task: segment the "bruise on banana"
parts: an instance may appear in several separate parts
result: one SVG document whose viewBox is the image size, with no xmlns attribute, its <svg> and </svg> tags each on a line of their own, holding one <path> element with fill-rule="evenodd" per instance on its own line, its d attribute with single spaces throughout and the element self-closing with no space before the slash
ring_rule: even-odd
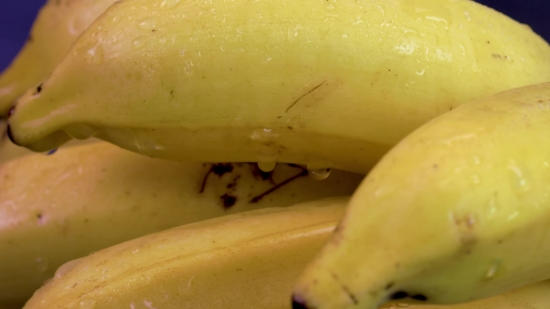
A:
<svg viewBox="0 0 550 309">
<path fill-rule="evenodd" d="M 221 198 L 223 202 L 223 207 L 226 209 L 230 208 L 235 205 L 236 201 L 237 203 L 237 198 L 238 197 L 227 194 L 225 194 L 221 196 Z"/>
<path fill-rule="evenodd" d="M 406 298 L 409 298 L 420 301 L 427 301 L 428 299 L 425 295 L 421 294 L 417 294 L 411 295 L 407 292 L 403 291 L 396 291 L 398 292 L 394 292 L 390 297 L 389 296 L 390 300 L 398 300 Z"/>
<path fill-rule="evenodd" d="M 35 95 L 37 95 L 41 93 L 42 92 L 43 84 L 39 84 L 41 85 L 38 85 L 34 94 Z M 10 113 L 11 115 L 11 111 L 10 109 Z"/>
<path fill-rule="evenodd" d="M 284 180 L 279 183 L 275 183 L 273 176 L 273 171 L 269 172 L 265 172 L 259 169 L 256 163 L 220 163 L 216 164 L 212 164 L 203 178 L 200 190 L 200 194 L 204 192 L 208 183 L 209 177 L 213 174 L 217 175 L 219 179 L 226 174 L 230 174 L 234 172 L 236 167 L 250 166 L 249 170 L 255 179 L 259 179 L 261 181 L 269 181 L 272 185 L 272 187 L 255 196 L 249 195 L 249 203 L 257 203 L 270 194 L 280 188 L 299 178 L 308 175 L 308 170 L 296 164 L 288 164 L 286 165 L 299 169 L 298 173 Z M 238 174 L 232 178 L 231 182 L 224 187 L 228 190 L 220 197 L 224 209 L 229 209 L 235 205 L 238 201 L 238 197 L 234 195 L 241 175 Z"/>
<path fill-rule="evenodd" d="M 200 193 L 204 192 L 206 186 L 207 180 L 211 173 L 213 173 L 217 175 L 221 178 L 224 174 L 233 172 L 233 165 L 230 163 L 224 164 L 226 163 L 221 163 L 219 164 L 213 164 L 203 179 L 202 185 L 201 188 Z"/>
<path fill-rule="evenodd" d="M 456 229 L 458 233 L 461 246 L 461 250 L 466 254 L 470 254 L 472 249 L 478 240 L 475 231 L 476 217 L 472 214 L 459 214 L 453 213 L 453 219 Z"/>
</svg>

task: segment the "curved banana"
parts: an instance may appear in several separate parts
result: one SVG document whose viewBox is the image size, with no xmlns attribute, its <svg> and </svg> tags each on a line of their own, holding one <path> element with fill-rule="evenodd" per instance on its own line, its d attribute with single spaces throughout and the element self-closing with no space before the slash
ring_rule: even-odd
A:
<svg viewBox="0 0 550 309">
<path fill-rule="evenodd" d="M 550 128 L 550 82 L 512 90 L 462 106 L 424 125 L 406 138 L 387 154 L 371 172 L 353 195 L 339 230 L 301 277 L 296 286 L 294 298 L 296 308 L 354 308 L 375 309 L 388 300 L 399 299 L 404 302 L 419 302 L 439 304 L 464 302 L 486 297 L 550 278 L 550 173 L 550 144 L 547 139 Z"/>
<path fill-rule="evenodd" d="M 0 117 L 7 116 L 8 112 L 15 100 L 30 88 L 34 88 L 48 76 L 67 53 L 75 40 L 88 26 L 116 0 L 49 0 L 41 9 L 33 25 L 28 39 L 21 51 L 6 70 L 0 76 Z"/>
<path fill-rule="evenodd" d="M 315 201 L 292 207 L 258 210 L 209 220 L 172 229 L 126 242 L 100 251 L 80 260 L 60 268 L 53 279 L 35 293 L 24 308 L 56 309 L 67 308 L 156 308 L 168 309 L 191 308 L 221 308 L 225 309 L 240 308 L 290 308 L 289 297 L 293 283 L 306 264 L 328 239 L 342 215 L 348 198 L 334 198 Z"/>
<path fill-rule="evenodd" d="M 472 99 L 515 87 L 550 80 L 550 46 L 528 28 L 495 11 L 472 1 L 441 0 L 363 0 L 353 1 L 317 0 L 289 1 L 284 0 L 226 1 L 133 0 L 119 2 L 112 6 L 79 37 L 68 54 L 45 83 L 25 94 L 17 103 L 9 120 L 13 141 L 36 151 L 47 151 L 70 139 L 95 136 L 148 156 L 179 160 L 195 160 L 210 162 L 288 162 L 308 165 L 312 169 L 332 167 L 365 173 L 392 146 L 407 134 L 431 118 Z"/>
<path fill-rule="evenodd" d="M 94 144 L 61 149 L 51 157 L 37 154 L 14 160 L 0 166 L 0 305 L 25 301 L 45 280 L 53 275 L 56 268 L 68 261 L 129 239 L 183 224 L 248 210 L 276 206 L 286 206 L 319 198 L 351 194 L 364 176 L 334 170 L 325 181 L 316 181 L 307 176 L 307 171 L 301 167 L 280 164 L 270 173 L 260 172 L 254 164 L 222 164 L 180 163 L 149 158 L 126 151 L 107 143 L 103 142 Z"/>
</svg>

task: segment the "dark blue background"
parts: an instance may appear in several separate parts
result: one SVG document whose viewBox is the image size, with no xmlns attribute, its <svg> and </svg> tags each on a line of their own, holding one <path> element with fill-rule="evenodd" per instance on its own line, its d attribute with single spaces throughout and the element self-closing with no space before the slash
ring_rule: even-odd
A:
<svg viewBox="0 0 550 309">
<path fill-rule="evenodd" d="M 0 71 L 4 69 L 11 61 L 22 46 L 27 37 L 29 30 L 38 10 L 45 2 L 45 0 L 0 0 Z M 502 12 L 523 23 L 530 25 L 534 31 L 538 33 L 550 42 L 550 0 L 480 0 L 476 2 L 482 3 Z"/>
</svg>

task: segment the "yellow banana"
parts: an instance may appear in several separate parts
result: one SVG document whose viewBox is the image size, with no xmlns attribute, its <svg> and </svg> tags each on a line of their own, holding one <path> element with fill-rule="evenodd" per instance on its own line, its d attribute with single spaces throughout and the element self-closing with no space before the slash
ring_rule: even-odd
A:
<svg viewBox="0 0 550 309">
<path fill-rule="evenodd" d="M 9 120 L 12 139 L 18 144 L 39 151 L 47 151 L 73 137 L 84 138 L 92 135 L 145 155 L 170 159 L 215 162 L 286 162 L 306 164 L 312 169 L 332 167 L 365 173 L 389 148 L 414 129 L 433 117 L 472 99 L 515 87 L 550 80 L 550 46 L 530 29 L 493 10 L 472 1 L 440 0 L 360 0 L 356 1 L 314 0 L 290 1 L 283 0 L 225 1 L 134 0 L 119 2 L 112 6 L 79 37 L 68 54 L 45 83 L 25 94 L 17 103 Z"/>
<path fill-rule="evenodd" d="M 464 105 L 424 125 L 406 138 L 387 154 L 371 172 L 353 195 L 339 230 L 303 274 L 295 287 L 294 298 L 296 308 L 354 308 L 375 309 L 388 300 L 400 299 L 404 302 L 421 302 L 439 304 L 459 303 L 486 297 L 550 278 L 550 168 L 550 145 L 547 141 L 550 128 L 550 82 L 512 90 Z"/>
<path fill-rule="evenodd" d="M 248 210 L 276 206 L 285 206 L 319 198 L 351 194 L 362 179 L 361 175 L 334 170 L 325 181 L 317 181 L 310 178 L 304 168 L 282 164 L 277 165 L 271 173 L 260 172 L 254 164 L 222 164 L 180 163 L 149 158 L 132 153 L 105 142 L 62 149 L 50 157 L 37 153 L 0 165 L 0 305 L 25 301 L 45 280 L 53 275 L 56 268 L 66 262 L 114 244 L 150 233 L 187 223 Z"/>
<path fill-rule="evenodd" d="M 28 39 L 23 48 L 7 69 L 0 76 L 0 116 L 5 117 L 14 101 L 29 88 L 34 88 L 47 77 L 67 53 L 75 39 L 106 9 L 116 1 L 114 0 L 50 0 L 41 8 L 32 28 Z"/>
<path fill-rule="evenodd" d="M 293 283 L 306 264 L 321 247 L 332 233 L 343 213 L 347 198 L 333 198 L 309 202 L 295 207 L 265 209 L 218 218 L 184 226 L 136 239 L 102 250 L 80 260 L 60 268 L 53 279 L 35 293 L 23 308 L 57 309 L 66 308 L 126 308 L 137 309 L 224 308 L 290 308 L 289 297 Z"/>
</svg>

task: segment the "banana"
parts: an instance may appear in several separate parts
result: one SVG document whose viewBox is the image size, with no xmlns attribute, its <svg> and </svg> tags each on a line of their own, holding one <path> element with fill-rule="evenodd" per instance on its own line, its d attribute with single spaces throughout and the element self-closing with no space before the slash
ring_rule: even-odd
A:
<svg viewBox="0 0 550 309">
<path fill-rule="evenodd" d="M 176 228 L 139 238 L 102 250 L 80 260 L 60 268 L 53 279 L 35 293 L 27 303 L 24 309 L 77 308 L 150 308 L 174 309 L 187 308 L 290 308 L 289 297 L 294 280 L 306 264 L 328 239 L 342 215 L 348 198 L 343 197 L 314 201 L 292 207 L 265 209 L 222 217 Z"/>
<path fill-rule="evenodd" d="M 96 18 L 115 2 L 115 0 L 49 0 L 41 9 L 34 23 L 29 36 L 23 48 L 7 69 L 0 76 L 0 116 L 5 117 L 15 100 L 24 93 L 27 89 L 35 87 L 47 77 L 67 53 L 75 40 Z"/>
<path fill-rule="evenodd" d="M 123 150 L 106 142 L 63 148 L 51 156 L 36 154 L 14 160 L 0 166 L 0 305 L 26 301 L 43 282 L 54 274 L 55 269 L 67 261 L 84 256 L 94 251 L 137 237 L 183 224 L 254 209 L 276 206 L 287 206 L 297 203 L 331 196 L 350 195 L 362 179 L 362 175 L 333 170 L 329 178 L 323 181 L 316 181 L 307 176 L 307 171 L 303 167 L 278 164 L 272 172 L 262 172 L 253 164 L 221 164 L 181 163 L 149 158 Z"/>
<path fill-rule="evenodd" d="M 550 278 L 550 175 L 550 145 L 547 141 L 550 128 L 550 82 L 515 89 L 464 105 L 427 123 L 403 140 L 380 161 L 354 193 L 338 231 L 298 280 L 294 292 L 294 308 L 354 308 L 375 309 L 388 300 L 440 304 L 451 304 L 476 300 Z"/>
<path fill-rule="evenodd" d="M 511 88 L 550 80 L 550 46 L 528 28 L 493 10 L 472 1 L 440 0 L 355 0 L 291 0 L 225 1 L 134 0 L 115 3 L 78 38 L 69 53 L 44 83 L 18 100 L 9 119 L 11 137 L 17 144 L 38 151 L 47 151 L 70 139 L 94 136 L 138 153 L 166 159 L 211 162 L 287 162 L 308 165 L 310 169 L 336 168 L 364 173 L 399 140 L 426 121 L 473 99 Z"/>
</svg>

